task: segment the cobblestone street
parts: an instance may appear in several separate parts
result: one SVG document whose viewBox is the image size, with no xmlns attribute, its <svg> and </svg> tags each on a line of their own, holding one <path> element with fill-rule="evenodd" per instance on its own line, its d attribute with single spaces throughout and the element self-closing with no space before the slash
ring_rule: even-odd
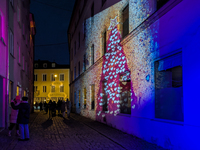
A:
<svg viewBox="0 0 200 150">
<path fill-rule="evenodd" d="M 121 150 L 125 149 L 132 150 L 162 150 L 164 149 L 153 144 L 147 142 L 143 140 L 122 132 L 116 129 L 110 127 L 106 125 L 72 113 L 70 118 L 63 118 L 59 116 L 53 117 L 53 120 L 48 120 L 48 115 L 43 112 L 34 111 L 36 112 L 31 115 L 29 127 L 30 131 L 30 141 L 18 141 L 14 131 L 12 132 L 12 136 L 8 138 L 7 134 L 8 130 L 3 130 L 0 134 L 0 149 L 7 150 L 68 150 L 95 150 L 99 149 L 104 150 Z"/>
</svg>

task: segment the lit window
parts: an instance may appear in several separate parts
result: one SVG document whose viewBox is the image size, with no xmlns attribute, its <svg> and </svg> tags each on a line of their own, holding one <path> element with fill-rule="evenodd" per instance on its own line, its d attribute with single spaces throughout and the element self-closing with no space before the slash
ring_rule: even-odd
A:
<svg viewBox="0 0 200 150">
<path fill-rule="evenodd" d="M 47 79 L 47 75 L 45 74 L 43 74 L 43 81 L 46 81 Z"/>
<path fill-rule="evenodd" d="M 46 86 L 43 86 L 43 91 L 45 94 L 46 90 Z"/>
<path fill-rule="evenodd" d="M 35 63 L 34 66 L 36 68 L 38 68 L 38 63 Z"/>
<path fill-rule="evenodd" d="M 18 85 L 16 91 L 16 96 L 19 96 L 19 91 L 20 87 Z"/>
<path fill-rule="evenodd" d="M 64 92 L 64 86 L 60 86 L 60 92 Z"/>
<path fill-rule="evenodd" d="M 86 104 L 87 96 L 86 98 L 87 94 L 86 88 L 84 88 L 84 109 L 86 109 Z"/>
<path fill-rule="evenodd" d="M 55 75 L 53 74 L 51 74 L 51 81 L 55 81 Z"/>
<path fill-rule="evenodd" d="M 51 92 L 55 92 L 55 86 L 51 86 Z"/>
<path fill-rule="evenodd" d="M 64 74 L 60 74 L 60 81 L 64 81 Z"/>
<path fill-rule="evenodd" d="M 43 66 L 43 68 L 47 68 L 47 63 L 44 63 Z"/>
<path fill-rule="evenodd" d="M 52 67 L 55 67 L 55 63 L 52 63 Z"/>
<path fill-rule="evenodd" d="M 93 110 L 95 107 L 95 85 L 93 85 L 95 84 L 91 85 L 91 109 Z"/>
</svg>

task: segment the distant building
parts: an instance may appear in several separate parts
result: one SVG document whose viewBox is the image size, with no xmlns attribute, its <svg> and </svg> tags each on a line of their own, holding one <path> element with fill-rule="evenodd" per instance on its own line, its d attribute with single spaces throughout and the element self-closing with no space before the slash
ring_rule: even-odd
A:
<svg viewBox="0 0 200 150">
<path fill-rule="evenodd" d="M 200 17 L 199 1 L 191 0 L 96 0 L 76 0 L 68 31 L 70 55 L 70 70 L 71 74 L 70 83 L 70 89 L 73 106 L 73 110 L 77 113 L 109 125 L 136 136 L 169 149 L 195 149 L 199 147 L 198 134 L 200 130 L 199 111 L 199 98 L 198 94 L 200 81 L 198 80 L 200 60 L 199 58 L 200 36 Z"/>
<path fill-rule="evenodd" d="M 51 99 L 52 101 L 65 100 L 70 98 L 69 88 L 69 71 L 70 73 L 69 65 L 60 65 L 54 62 L 44 61 L 40 60 L 34 62 L 34 102 L 42 102 L 47 101 L 47 102 Z"/>
<path fill-rule="evenodd" d="M 18 95 L 21 97 L 26 96 L 29 98 L 29 102 L 32 110 L 33 98 L 33 55 L 33 41 L 30 37 L 34 38 L 35 32 L 35 26 L 33 15 L 31 15 L 32 18 L 28 18 L 30 17 L 29 9 L 30 5 L 30 1 L 24 1 L 18 0 L 20 1 L 8 0 L 1 0 L 0 3 L 0 62 L 0 96 L 1 94 L 0 101 L 0 127 L 9 127 L 9 115 L 11 110 L 10 101 Z M 33 25 L 30 28 L 30 19 Z M 34 32 L 30 32 L 30 30 L 34 31 Z"/>
</svg>

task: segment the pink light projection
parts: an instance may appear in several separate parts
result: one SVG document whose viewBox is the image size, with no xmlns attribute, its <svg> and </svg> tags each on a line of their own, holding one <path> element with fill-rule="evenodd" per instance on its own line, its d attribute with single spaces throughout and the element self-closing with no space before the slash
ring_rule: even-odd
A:
<svg viewBox="0 0 200 150">
<path fill-rule="evenodd" d="M 131 102 L 133 90 L 131 80 L 131 74 L 127 64 L 127 60 L 123 50 L 123 47 L 120 42 L 121 40 L 121 36 L 117 27 L 118 22 L 117 21 L 117 17 L 113 18 L 115 19 L 111 19 L 110 28 L 109 26 L 108 30 L 111 29 L 108 40 L 107 39 L 106 53 L 103 58 L 102 74 L 101 75 L 100 88 L 98 93 L 97 106 L 96 110 L 97 112 L 97 119 L 101 119 L 100 118 L 105 116 L 105 114 L 110 114 L 115 116 L 119 113 L 123 113 L 123 107 L 129 110 L 124 110 L 127 111 L 125 112 L 130 114 L 131 112 Z"/>
</svg>

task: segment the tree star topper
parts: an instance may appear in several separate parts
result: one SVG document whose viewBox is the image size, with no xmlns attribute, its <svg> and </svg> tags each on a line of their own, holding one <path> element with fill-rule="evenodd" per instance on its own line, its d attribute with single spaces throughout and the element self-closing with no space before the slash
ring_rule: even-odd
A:
<svg viewBox="0 0 200 150">
<path fill-rule="evenodd" d="M 108 29 L 108 30 L 112 30 L 113 28 L 119 24 L 119 22 L 117 20 L 117 15 L 114 19 L 110 19 L 110 25 Z"/>
</svg>

